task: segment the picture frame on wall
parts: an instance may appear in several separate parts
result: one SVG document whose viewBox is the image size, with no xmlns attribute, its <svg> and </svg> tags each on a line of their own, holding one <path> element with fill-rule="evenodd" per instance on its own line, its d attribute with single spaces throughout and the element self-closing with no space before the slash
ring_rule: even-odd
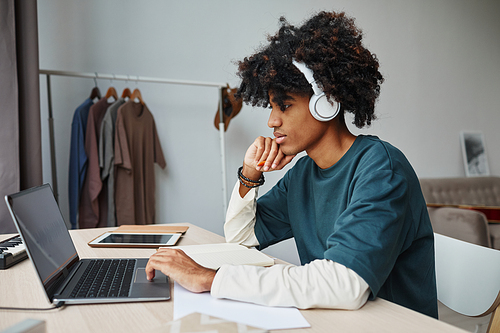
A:
<svg viewBox="0 0 500 333">
<path fill-rule="evenodd" d="M 477 132 L 463 131 L 460 133 L 462 152 L 466 177 L 485 176 L 489 176 L 490 174 L 488 162 L 484 137 L 483 132 Z"/>
</svg>

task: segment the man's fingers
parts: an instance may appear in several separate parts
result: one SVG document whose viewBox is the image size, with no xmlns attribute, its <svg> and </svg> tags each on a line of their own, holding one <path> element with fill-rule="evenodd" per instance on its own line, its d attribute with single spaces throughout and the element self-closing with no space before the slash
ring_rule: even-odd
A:
<svg viewBox="0 0 500 333">
<path fill-rule="evenodd" d="M 273 139 L 273 145 L 267 159 L 263 165 L 263 171 L 268 171 L 281 170 L 285 166 L 292 161 L 292 159 L 297 155 L 285 155 L 281 150 L 279 145 Z"/>
<path fill-rule="evenodd" d="M 256 162 L 256 169 L 260 171 L 269 171 L 272 165 L 274 160 L 275 160 L 279 153 L 279 146 L 274 139 L 267 137 L 264 141 L 265 145 L 262 153 L 260 156 L 256 155 L 255 164 Z"/>
<path fill-rule="evenodd" d="M 187 289 L 194 292 L 201 292 L 210 290 L 213 279 L 215 275 L 215 271 L 206 268 L 200 265 L 188 256 L 180 249 L 159 249 L 156 253 L 151 256 L 146 267 L 146 274 L 148 279 L 151 280 L 151 276 L 154 276 L 154 270 L 157 269 L 174 280 Z"/>
<path fill-rule="evenodd" d="M 254 157 L 253 155 L 254 162 L 261 160 L 263 154 L 264 154 L 266 146 L 266 138 L 260 136 L 254 141 L 253 145 L 255 148 Z"/>
<path fill-rule="evenodd" d="M 157 269 L 161 270 L 161 264 L 166 261 L 167 261 L 171 254 L 172 249 L 159 248 L 156 253 L 152 255 L 148 261 L 148 262 L 145 269 L 146 276 L 148 280 L 152 280 L 155 276 L 155 269 Z M 165 272 L 164 273 L 167 275 Z"/>
<path fill-rule="evenodd" d="M 259 136 L 252 144 L 247 151 L 244 162 L 247 166 L 261 172 L 279 170 L 289 163 L 295 156 L 285 156 L 274 138 Z"/>
<path fill-rule="evenodd" d="M 154 268 L 150 258 L 148 261 L 147 265 L 145 269 L 146 276 L 148 280 L 153 280 L 155 276 L 155 268 Z"/>
<path fill-rule="evenodd" d="M 274 166 L 273 164 L 273 169 L 276 170 L 280 170 L 289 163 L 291 162 L 296 155 L 283 155 L 283 158 L 279 161 L 278 165 Z"/>
<path fill-rule="evenodd" d="M 261 170 L 262 166 L 259 166 L 259 162 L 264 161 L 267 159 L 272 149 L 272 139 L 267 137 L 267 138 L 260 137 L 259 139 L 258 137 L 257 149 L 254 160 L 255 166 L 257 170 Z"/>
</svg>

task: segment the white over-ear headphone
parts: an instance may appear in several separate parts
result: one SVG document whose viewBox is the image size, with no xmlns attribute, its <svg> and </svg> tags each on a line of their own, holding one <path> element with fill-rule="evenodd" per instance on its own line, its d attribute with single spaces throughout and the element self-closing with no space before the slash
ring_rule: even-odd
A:
<svg viewBox="0 0 500 333">
<path fill-rule="evenodd" d="M 329 121 L 336 117 L 340 111 L 340 103 L 334 100 L 330 103 L 324 92 L 320 89 L 314 79 L 312 70 L 307 67 L 303 62 L 297 62 L 296 60 L 292 60 L 293 64 L 302 72 L 312 88 L 314 93 L 311 97 L 309 103 L 309 109 L 311 113 L 314 118 L 320 121 Z"/>
</svg>

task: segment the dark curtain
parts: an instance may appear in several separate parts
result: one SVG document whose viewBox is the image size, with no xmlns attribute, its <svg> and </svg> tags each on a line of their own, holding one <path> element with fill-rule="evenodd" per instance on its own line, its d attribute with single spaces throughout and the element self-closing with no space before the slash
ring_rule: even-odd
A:
<svg viewBox="0 0 500 333">
<path fill-rule="evenodd" d="M 38 40 L 37 17 L 37 0 L 0 0 L 0 101 L 0 112 L 1 116 L 0 125 L 0 233 L 15 233 L 16 229 L 9 214 L 4 200 L 4 196 L 42 183 L 41 133 L 40 118 L 39 77 Z"/>
</svg>

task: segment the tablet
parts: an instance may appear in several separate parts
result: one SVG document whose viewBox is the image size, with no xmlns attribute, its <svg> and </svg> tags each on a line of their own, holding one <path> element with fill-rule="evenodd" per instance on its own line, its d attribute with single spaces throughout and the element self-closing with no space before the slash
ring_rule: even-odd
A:
<svg viewBox="0 0 500 333">
<path fill-rule="evenodd" d="M 132 247 L 155 248 L 163 246 L 170 246 L 175 245 L 178 240 L 182 235 L 178 233 L 132 233 L 128 232 L 124 233 L 110 232 L 106 232 L 88 243 L 92 247 Z"/>
</svg>

